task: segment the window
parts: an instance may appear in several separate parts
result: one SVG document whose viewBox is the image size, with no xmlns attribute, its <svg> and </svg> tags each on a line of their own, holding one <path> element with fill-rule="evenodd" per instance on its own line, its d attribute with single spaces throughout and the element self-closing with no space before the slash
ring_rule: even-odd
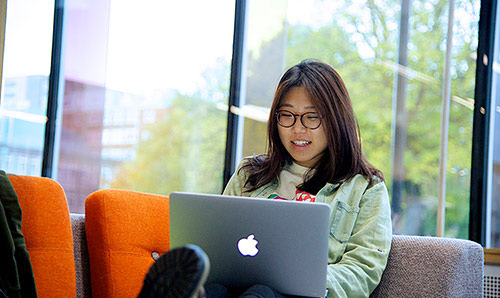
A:
<svg viewBox="0 0 500 298">
<path fill-rule="evenodd" d="M 57 124 L 54 177 L 65 188 L 71 212 L 83 212 L 84 198 L 96 189 L 114 187 L 164 194 L 177 190 L 216 193 L 221 192 L 226 140 L 227 109 L 236 1 L 229 0 L 176 2 L 149 0 L 138 3 L 128 0 L 66 0 L 64 8 L 65 18 L 63 42 L 63 80 Z M 266 152 L 266 123 L 275 88 L 284 70 L 306 58 L 319 58 L 335 67 L 345 80 L 359 121 L 364 149 L 370 161 L 384 172 L 392 201 L 395 233 L 406 234 L 435 235 L 439 180 L 440 137 L 449 1 L 400 0 L 380 1 L 277 0 L 273 1 L 237 1 L 246 4 L 246 41 L 244 50 L 241 105 L 230 110 L 243 117 L 238 157 Z M 8 1 L 5 46 L 0 108 L 0 167 L 6 172 L 39 176 L 42 171 L 54 11 L 54 0 Z M 471 193 L 471 158 L 473 113 L 488 113 L 488 180 L 487 206 L 488 246 L 499 247 L 500 241 L 498 201 L 494 199 L 500 191 L 499 122 L 500 106 L 495 89 L 491 96 L 489 110 L 477 110 L 478 100 L 474 93 L 478 42 L 479 0 L 455 0 L 451 58 L 451 99 L 447 163 L 445 236 L 468 238 L 469 216 L 469 197 Z M 498 58 L 491 63 L 493 86 L 497 84 Z"/>
<path fill-rule="evenodd" d="M 236 111 L 245 117 L 242 156 L 264 153 L 267 115 L 279 77 L 285 69 L 307 58 L 318 58 L 328 63 L 338 70 L 347 85 L 360 126 L 364 149 L 370 161 L 384 172 L 392 200 L 394 231 L 399 234 L 436 235 L 442 102 L 448 15 L 448 1 L 412 1 L 408 9 L 408 17 L 402 20 L 408 27 L 408 31 L 400 30 L 402 1 L 356 1 L 285 0 L 268 3 L 257 1 L 248 2 L 246 96 L 244 104 Z M 445 236 L 468 238 L 472 126 L 479 11 L 479 1 L 456 2 L 451 67 L 451 100 L 449 127 Z M 400 58 L 399 53 L 406 53 Z"/>
<path fill-rule="evenodd" d="M 24 1 L 8 1 L 7 6 L 6 21 L 5 44 L 4 52 L 0 109 L 0 168 L 9 173 L 37 176 L 41 176 L 41 164 L 43 152 L 45 125 L 47 121 L 46 113 L 48 90 L 48 79 L 50 71 L 54 6 L 54 0 L 26 0 Z"/>
<path fill-rule="evenodd" d="M 500 203 L 498 198 L 500 198 L 500 79 L 500 57 L 498 53 L 500 52 L 500 30 L 496 27 L 493 55 L 491 55 L 492 59 L 492 87 L 491 92 L 490 105 L 487 109 L 490 116 L 489 133 L 488 168 L 488 183 L 490 186 L 487 195 L 486 224 L 488 228 L 486 230 L 486 247 L 490 248 L 500 248 Z M 497 23 L 500 19 L 500 12 L 497 7 L 497 11 L 494 15 Z"/>
<path fill-rule="evenodd" d="M 227 113 L 217 105 L 227 103 L 234 17 L 234 2 L 229 0 L 211 1 L 170 2 L 155 0 L 147 0 L 138 5 L 136 1 L 95 0 L 83 2 L 70 0 L 65 7 L 66 18 L 64 43 L 65 47 L 64 91 L 60 145 L 57 179 L 66 191 L 71 212 L 83 212 L 85 196 L 98 189 L 110 187 L 164 194 L 179 190 L 217 193 L 221 191 Z"/>
<path fill-rule="evenodd" d="M 500 127 L 500 104 L 499 95 L 497 94 L 494 99 L 494 109 L 492 113 L 494 115 L 494 121 L 492 125 L 493 133 L 492 131 L 493 137 L 490 141 L 493 143 L 491 164 L 492 168 L 492 177 L 491 181 L 492 189 L 489 201 L 488 215 L 491 231 L 489 236 L 490 238 L 489 243 L 489 247 L 500 248 L 500 203 L 498 199 L 500 196 Z M 498 76 L 498 70 L 495 70 L 495 76 Z M 499 63 L 497 60 L 495 63 Z"/>
</svg>

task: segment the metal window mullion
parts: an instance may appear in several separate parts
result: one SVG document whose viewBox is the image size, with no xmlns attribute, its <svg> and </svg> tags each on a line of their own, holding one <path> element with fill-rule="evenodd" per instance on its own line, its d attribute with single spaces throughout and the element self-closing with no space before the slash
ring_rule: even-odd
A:
<svg viewBox="0 0 500 298">
<path fill-rule="evenodd" d="M 232 112 L 232 107 L 239 107 L 243 104 L 246 90 L 246 82 L 245 75 L 246 67 L 245 40 L 247 0 L 237 0 L 235 7 L 235 18 L 233 38 L 233 47 L 231 69 L 230 86 L 228 104 L 228 114 L 225 159 L 223 178 L 223 187 L 225 187 L 236 167 L 236 163 L 241 153 L 241 148 L 243 129 L 243 119 Z"/>
<path fill-rule="evenodd" d="M 491 105 L 492 77 L 492 65 L 489 60 L 494 61 L 493 57 L 495 40 L 495 33 L 497 9 L 497 0 L 482 0 L 481 3 L 478 40 L 475 96 L 472 149 L 471 184 L 470 210 L 469 219 L 469 239 L 479 243 L 484 246 L 486 245 L 486 207 L 488 183 L 488 155 L 489 141 L 488 137 L 490 133 L 490 114 L 489 109 Z"/>
<path fill-rule="evenodd" d="M 447 37 L 447 42 L 445 64 L 444 71 L 443 86 L 442 101 L 443 105 L 442 110 L 441 135 L 440 144 L 440 160 L 439 183 L 438 203 L 437 214 L 437 237 L 444 237 L 445 227 L 445 213 L 446 191 L 446 178 L 448 146 L 449 124 L 450 111 L 451 89 L 451 75 L 450 77 L 453 34 L 454 12 L 454 0 L 449 0 L 448 26 Z"/>
<path fill-rule="evenodd" d="M 392 188 L 391 186 L 392 208 L 393 213 L 398 214 L 402 214 L 402 206 L 404 194 L 404 185 L 406 177 L 404 161 L 404 157 L 406 141 L 407 119 L 406 114 L 407 78 L 398 70 L 402 67 L 408 67 L 408 44 L 409 34 L 410 0 L 401 0 L 401 9 L 399 33 L 398 55 L 395 66 L 395 71 L 393 97 L 392 103 L 391 148 Z M 399 226 L 395 226 L 397 231 Z"/>
<path fill-rule="evenodd" d="M 58 105 L 58 100 L 60 85 L 60 79 L 61 67 L 63 26 L 64 6 L 64 0 L 54 0 L 54 7 L 53 35 L 52 42 L 51 67 L 49 78 L 48 98 L 47 107 L 47 122 L 45 128 L 45 135 L 43 152 L 42 169 L 41 175 L 44 177 L 52 177 L 53 173 L 54 149 L 56 130 L 56 124 Z"/>
</svg>

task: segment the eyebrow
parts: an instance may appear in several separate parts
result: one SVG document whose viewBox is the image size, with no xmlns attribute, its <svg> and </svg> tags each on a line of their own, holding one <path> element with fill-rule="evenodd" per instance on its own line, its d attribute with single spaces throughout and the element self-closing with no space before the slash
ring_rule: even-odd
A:
<svg viewBox="0 0 500 298">
<path fill-rule="evenodd" d="M 294 108 L 294 106 L 290 104 L 283 104 L 279 106 L 282 107 L 289 107 Z M 308 110 L 313 109 L 317 109 L 313 106 L 306 106 L 305 109 L 310 109 Z"/>
</svg>

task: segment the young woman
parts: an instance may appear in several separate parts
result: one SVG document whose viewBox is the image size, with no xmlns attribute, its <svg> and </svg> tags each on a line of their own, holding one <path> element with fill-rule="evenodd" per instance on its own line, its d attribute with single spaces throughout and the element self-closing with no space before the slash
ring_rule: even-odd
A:
<svg viewBox="0 0 500 298">
<path fill-rule="evenodd" d="M 271 109 L 268 124 L 268 148 L 266 154 L 243 159 L 224 191 L 224 195 L 245 196 L 327 203 L 332 207 L 329 246 L 329 258 L 327 282 L 328 297 L 368 297 L 378 284 L 385 268 L 391 244 L 392 230 L 389 198 L 382 173 L 368 162 L 362 151 L 359 129 L 347 90 L 339 74 L 331 66 L 316 60 L 305 60 L 287 70 L 279 82 Z M 264 286 L 249 289 L 253 297 L 281 297 L 277 292 Z M 209 284 L 206 288 L 208 298 L 215 292 L 221 293 L 220 288 L 215 290 Z"/>
</svg>

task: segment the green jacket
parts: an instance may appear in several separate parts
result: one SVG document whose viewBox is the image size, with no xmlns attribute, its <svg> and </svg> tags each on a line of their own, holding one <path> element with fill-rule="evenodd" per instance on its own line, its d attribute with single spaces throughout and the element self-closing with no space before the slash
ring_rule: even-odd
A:
<svg viewBox="0 0 500 298">
<path fill-rule="evenodd" d="M 368 297 L 380 282 L 382 274 L 386 266 L 392 238 L 392 229 L 390 205 L 387 189 L 384 182 L 375 182 L 369 185 L 369 180 L 361 175 L 357 175 L 341 184 L 327 184 L 316 194 L 316 202 L 322 202 L 331 205 L 328 271 L 327 280 L 328 297 Z M 244 161 L 239 166 L 226 187 L 223 194 L 228 195 L 268 198 L 278 187 L 278 179 L 252 192 L 245 192 L 244 184 L 248 173 L 244 171 L 239 171 Z"/>
</svg>

